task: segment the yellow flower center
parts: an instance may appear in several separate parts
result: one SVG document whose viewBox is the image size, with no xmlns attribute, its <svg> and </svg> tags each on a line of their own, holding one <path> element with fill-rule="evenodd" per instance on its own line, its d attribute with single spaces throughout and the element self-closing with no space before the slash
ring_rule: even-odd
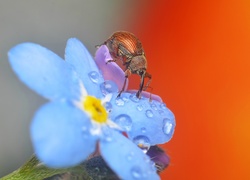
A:
<svg viewBox="0 0 250 180">
<path fill-rule="evenodd" d="M 99 123 L 106 123 L 107 121 L 108 115 L 105 108 L 104 107 L 101 103 L 101 100 L 96 98 L 92 96 L 86 96 L 86 97 L 83 102 L 83 107 L 90 115 L 92 119 L 93 120 Z"/>
</svg>

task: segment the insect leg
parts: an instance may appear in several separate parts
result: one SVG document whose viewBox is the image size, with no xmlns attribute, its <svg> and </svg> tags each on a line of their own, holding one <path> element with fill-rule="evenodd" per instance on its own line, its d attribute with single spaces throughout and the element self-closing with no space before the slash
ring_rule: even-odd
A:
<svg viewBox="0 0 250 180">
<path fill-rule="evenodd" d="M 141 77 L 140 86 L 138 92 L 136 93 L 136 97 L 139 98 L 140 98 L 141 93 L 143 89 L 144 84 L 144 80 L 145 74 L 141 75 Z"/>
<path fill-rule="evenodd" d="M 125 73 L 125 78 L 124 83 L 122 89 L 119 93 L 117 97 L 119 97 L 124 90 L 126 85 L 128 76 L 132 75 L 131 74 L 131 72 L 128 68 L 124 73 Z"/>
<path fill-rule="evenodd" d="M 149 78 L 148 82 L 147 83 L 144 87 L 143 90 L 146 90 L 149 86 L 150 82 L 151 84 L 152 78 L 151 74 L 150 74 L 146 72 L 145 77 Z"/>
</svg>

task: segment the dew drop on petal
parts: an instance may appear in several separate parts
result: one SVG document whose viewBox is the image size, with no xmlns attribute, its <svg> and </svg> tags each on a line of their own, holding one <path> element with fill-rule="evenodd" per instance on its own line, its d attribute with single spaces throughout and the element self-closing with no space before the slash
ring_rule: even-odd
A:
<svg viewBox="0 0 250 180">
<path fill-rule="evenodd" d="M 150 105 L 153 110 L 157 110 L 157 107 L 155 103 L 151 103 Z"/>
<path fill-rule="evenodd" d="M 143 106 L 141 105 L 137 105 L 137 109 L 138 111 L 142 111 L 143 110 Z"/>
<path fill-rule="evenodd" d="M 133 100 L 132 101 L 137 103 L 138 101 L 139 103 L 139 98 L 137 98 L 135 93 L 134 93 L 132 94 L 131 94 L 129 98 L 131 99 L 129 100 Z"/>
<path fill-rule="evenodd" d="M 99 78 L 100 80 L 99 75 L 96 71 L 92 71 L 88 73 L 90 80 L 95 83 L 99 83 Z"/>
<path fill-rule="evenodd" d="M 166 104 L 165 103 L 161 103 L 160 106 L 162 109 L 167 109 Z"/>
<path fill-rule="evenodd" d="M 163 132 L 167 135 L 172 135 L 173 131 L 173 127 L 174 129 L 172 121 L 170 119 L 166 118 L 163 120 Z"/>
<path fill-rule="evenodd" d="M 137 136 L 133 139 L 133 141 L 139 148 L 141 148 L 144 153 L 147 153 L 148 149 L 149 151 L 150 145 L 150 139 L 149 141 L 148 137 L 141 135 Z"/>
<path fill-rule="evenodd" d="M 164 115 L 164 111 L 162 110 L 158 110 L 158 112 L 160 115 Z"/>
<path fill-rule="evenodd" d="M 106 142 L 110 142 L 113 141 L 112 134 L 112 133 L 111 129 L 104 127 L 106 128 L 102 128 L 102 133 L 103 137 L 102 137 Z"/>
<path fill-rule="evenodd" d="M 142 133 L 146 133 L 146 128 L 144 127 L 142 127 L 141 130 Z"/>
<path fill-rule="evenodd" d="M 128 102 L 129 101 L 128 97 L 124 97 L 126 96 L 122 97 L 122 98 L 124 102 Z"/>
<path fill-rule="evenodd" d="M 153 116 L 153 114 L 152 110 L 146 110 L 146 116 L 150 118 L 154 117 Z"/>
<path fill-rule="evenodd" d="M 130 118 L 131 117 L 125 114 L 120 114 L 122 115 L 117 116 L 114 121 L 114 122 L 126 131 L 130 131 L 132 127 L 132 119 Z"/>
<path fill-rule="evenodd" d="M 134 168 L 133 166 L 131 170 L 132 176 L 136 179 L 141 179 L 143 171 L 142 173 L 142 171 L 140 167 L 138 166 L 134 166 Z"/>
<path fill-rule="evenodd" d="M 116 105 L 119 106 L 124 106 L 124 102 L 125 103 L 123 99 L 119 97 L 117 97 L 115 101 Z"/>
<path fill-rule="evenodd" d="M 110 102 L 106 102 L 105 104 L 105 108 L 107 112 L 111 112 L 112 110 L 112 104 Z"/>
<path fill-rule="evenodd" d="M 112 81 L 108 81 L 110 80 L 106 81 L 100 84 L 100 89 L 103 95 L 106 95 L 110 93 L 114 93 L 117 92 L 118 89 L 116 84 Z"/>
<path fill-rule="evenodd" d="M 83 137 L 85 138 L 89 137 L 89 135 L 88 128 L 86 126 L 82 126 L 82 129 L 81 127 Z"/>
<path fill-rule="evenodd" d="M 127 160 L 130 161 L 132 161 L 134 156 L 134 152 L 131 151 L 127 156 Z"/>
</svg>

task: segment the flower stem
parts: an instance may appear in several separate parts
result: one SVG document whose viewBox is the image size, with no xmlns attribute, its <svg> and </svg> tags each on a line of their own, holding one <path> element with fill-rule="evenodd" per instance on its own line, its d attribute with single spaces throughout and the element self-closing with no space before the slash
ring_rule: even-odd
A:
<svg viewBox="0 0 250 180">
<path fill-rule="evenodd" d="M 92 179 L 88 174 L 85 168 L 81 165 L 70 168 L 60 169 L 52 169 L 47 167 L 40 162 L 35 156 L 36 155 L 32 155 L 31 159 L 27 161 L 24 165 L 15 171 L 1 178 L 0 179 L 1 180 L 42 180 L 51 176 L 68 172 L 72 172 L 78 174 L 79 174 L 87 180 L 92 180 Z"/>
</svg>

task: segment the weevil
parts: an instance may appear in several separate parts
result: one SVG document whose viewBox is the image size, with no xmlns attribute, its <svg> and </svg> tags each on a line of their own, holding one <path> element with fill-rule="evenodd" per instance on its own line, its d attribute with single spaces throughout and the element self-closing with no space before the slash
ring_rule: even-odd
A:
<svg viewBox="0 0 250 180">
<path fill-rule="evenodd" d="M 142 90 L 146 90 L 151 82 L 152 80 L 152 76 L 147 71 L 147 61 L 146 59 L 144 50 L 140 41 L 135 35 L 129 32 L 124 31 L 120 31 L 113 33 L 103 44 L 107 46 L 109 50 L 110 54 L 113 59 L 114 60 L 110 60 L 106 63 L 115 62 L 120 59 L 125 67 L 125 78 L 123 86 L 121 90 L 118 95 L 118 98 L 124 90 L 127 82 L 127 78 L 132 74 L 138 74 L 140 77 L 140 83 L 138 92 L 136 94 L 137 98 L 140 98 Z M 149 78 L 149 79 L 146 85 L 144 87 L 144 78 Z"/>
</svg>

